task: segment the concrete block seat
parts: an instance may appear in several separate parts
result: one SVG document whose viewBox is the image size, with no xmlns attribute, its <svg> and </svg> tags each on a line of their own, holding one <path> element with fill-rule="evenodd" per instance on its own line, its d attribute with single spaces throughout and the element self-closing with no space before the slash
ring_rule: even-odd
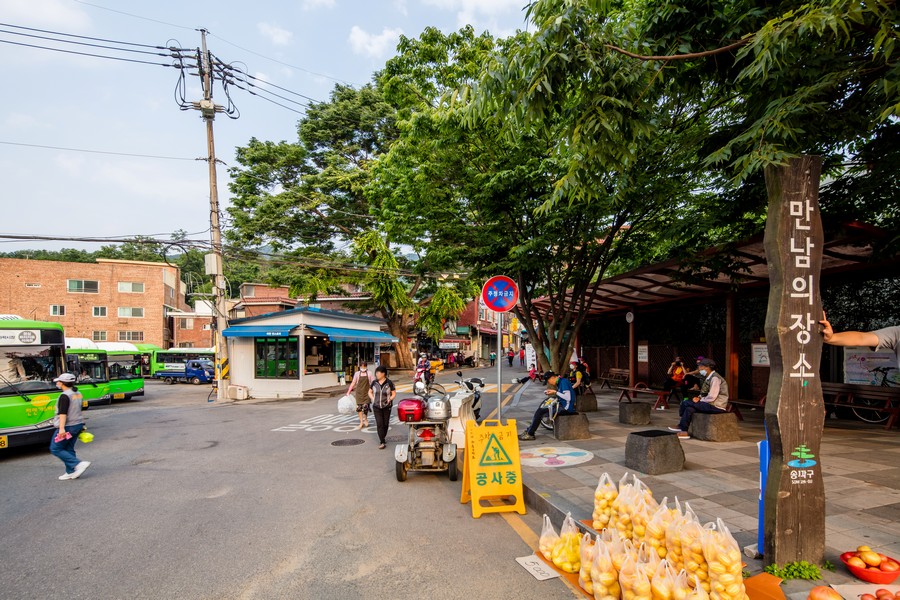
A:
<svg viewBox="0 0 900 600">
<path fill-rule="evenodd" d="M 594 412 L 598 410 L 597 399 L 596 395 L 592 391 L 590 392 L 583 393 L 576 396 L 575 408 L 577 412 Z"/>
<path fill-rule="evenodd" d="M 627 436 L 625 448 L 625 465 L 629 468 L 650 475 L 656 475 L 681 471 L 683 469 L 685 457 L 680 441 L 675 433 L 667 431 L 655 430 L 632 432 Z"/>
<path fill-rule="evenodd" d="M 694 413 L 689 430 L 690 435 L 694 439 L 705 441 L 723 442 L 740 441 L 737 415 L 730 412 L 725 413 Z"/>
<path fill-rule="evenodd" d="M 651 421 L 650 417 L 652 405 L 648 403 L 640 402 L 628 402 L 626 403 L 619 403 L 619 422 L 623 424 L 634 425 L 649 425 Z"/>
<path fill-rule="evenodd" d="M 589 422 L 587 415 L 580 413 L 569 415 L 558 415 L 554 420 L 554 435 L 556 439 L 561 441 L 572 440 L 590 439 Z"/>
</svg>

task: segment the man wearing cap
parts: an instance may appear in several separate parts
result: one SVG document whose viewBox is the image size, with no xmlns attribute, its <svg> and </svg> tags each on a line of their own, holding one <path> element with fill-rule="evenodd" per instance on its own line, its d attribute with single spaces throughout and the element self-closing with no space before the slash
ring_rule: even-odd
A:
<svg viewBox="0 0 900 600">
<path fill-rule="evenodd" d="M 57 401 L 53 423 L 57 430 L 50 444 L 50 452 L 64 463 L 67 472 L 58 479 L 63 480 L 77 479 L 91 463 L 87 461 L 79 461 L 74 449 L 78 436 L 84 428 L 84 420 L 82 414 L 82 396 L 74 385 L 76 380 L 75 374 L 64 373 L 52 381 L 62 391 Z"/>
<path fill-rule="evenodd" d="M 690 439 L 688 429 L 692 420 L 694 413 L 699 412 L 716 414 L 726 412 L 729 396 L 727 383 L 721 375 L 715 371 L 716 365 L 715 360 L 705 358 L 700 361 L 698 373 L 703 380 L 700 387 L 699 396 L 684 400 L 680 405 L 679 414 L 681 418 L 677 427 L 669 427 L 669 430 L 676 432 L 681 439 Z"/>
<path fill-rule="evenodd" d="M 564 415 L 575 414 L 575 395 L 569 379 L 555 374 L 551 374 L 548 379 L 548 387 L 555 388 L 555 390 L 551 389 L 545 390 L 545 395 L 556 395 L 559 403 L 559 409 L 555 416 Z M 519 439 L 527 441 L 535 439 L 535 434 L 542 418 L 549 414 L 549 407 L 541 406 L 535 411 L 532 423 L 526 431 L 519 435 Z"/>
</svg>

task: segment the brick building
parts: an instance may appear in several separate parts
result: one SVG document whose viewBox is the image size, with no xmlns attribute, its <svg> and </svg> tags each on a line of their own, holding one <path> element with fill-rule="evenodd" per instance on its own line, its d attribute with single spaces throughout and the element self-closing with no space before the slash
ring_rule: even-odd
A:
<svg viewBox="0 0 900 600">
<path fill-rule="evenodd" d="M 178 268 L 165 263 L 106 259 L 99 259 L 94 263 L 86 263 L 0 258 L 0 313 L 17 314 L 25 318 L 62 323 L 67 336 L 88 338 L 96 341 L 150 343 L 166 348 L 173 344 L 172 319 L 168 313 L 175 311 L 191 311 L 185 300 L 186 290 Z"/>
</svg>

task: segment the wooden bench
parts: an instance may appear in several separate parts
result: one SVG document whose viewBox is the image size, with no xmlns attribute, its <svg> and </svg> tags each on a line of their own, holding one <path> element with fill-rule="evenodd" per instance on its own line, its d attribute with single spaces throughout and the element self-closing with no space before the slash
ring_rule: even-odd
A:
<svg viewBox="0 0 900 600">
<path fill-rule="evenodd" d="M 604 385 L 610 389 L 613 389 L 613 383 L 617 386 L 624 385 L 628 383 L 630 372 L 628 369 L 618 369 L 612 368 L 605 372 L 599 377 L 593 379 L 592 383 L 599 381 L 600 383 L 598 389 L 602 389 Z"/>
<path fill-rule="evenodd" d="M 821 382 L 824 400 L 826 406 L 862 409 L 885 413 L 889 416 L 884 429 L 890 429 L 900 421 L 900 388 L 841 383 Z"/>
<path fill-rule="evenodd" d="M 668 403 L 668 399 L 674 395 L 677 401 L 678 398 L 675 390 L 661 390 L 649 388 L 646 384 L 640 382 L 633 387 L 617 387 L 620 391 L 618 402 L 626 401 L 631 402 L 640 394 L 654 395 L 657 398 L 653 407 L 654 409 L 661 410 L 669 408 Z"/>
</svg>

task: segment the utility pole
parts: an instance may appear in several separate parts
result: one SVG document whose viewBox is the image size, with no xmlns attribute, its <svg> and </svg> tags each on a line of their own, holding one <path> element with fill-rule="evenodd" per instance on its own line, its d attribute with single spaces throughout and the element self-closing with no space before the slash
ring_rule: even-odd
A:
<svg viewBox="0 0 900 600">
<path fill-rule="evenodd" d="M 215 301 L 215 327 L 217 400 L 226 399 L 226 389 L 229 373 L 228 350 L 222 333 L 227 325 L 226 289 L 223 268 L 223 254 L 217 186 L 217 171 L 213 127 L 215 112 L 224 112 L 223 107 L 215 105 L 212 98 L 213 70 L 213 61 L 207 49 L 206 37 L 207 31 L 201 28 L 201 54 L 199 63 L 204 99 L 191 105 L 199 110 L 206 125 L 207 138 L 210 194 L 210 215 L 212 254 L 206 255 L 206 273 L 213 277 L 213 290 Z"/>
</svg>

